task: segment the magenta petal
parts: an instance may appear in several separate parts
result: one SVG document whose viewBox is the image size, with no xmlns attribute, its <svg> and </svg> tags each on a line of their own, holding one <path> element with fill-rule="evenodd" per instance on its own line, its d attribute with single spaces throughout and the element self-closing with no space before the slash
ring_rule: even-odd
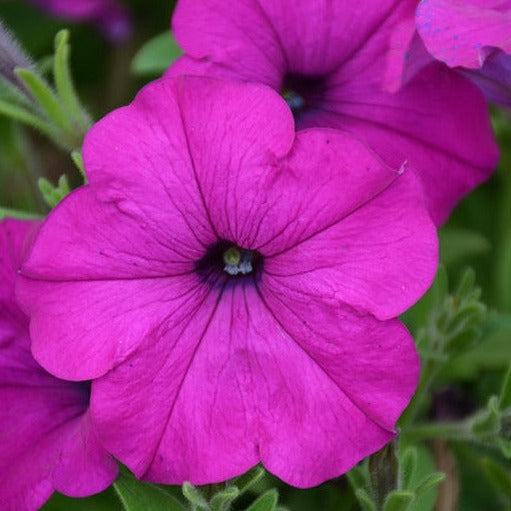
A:
<svg viewBox="0 0 511 511">
<path fill-rule="evenodd" d="M 319 323 L 301 329 L 302 322 L 280 304 L 270 312 L 252 285 L 226 287 L 221 295 L 208 298 L 208 316 L 192 317 L 168 330 L 166 337 L 145 346 L 134 356 L 94 384 L 92 410 L 102 440 L 117 456 L 140 476 L 158 482 L 179 483 L 188 480 L 196 484 L 219 481 L 239 474 L 260 461 L 279 477 L 291 484 L 303 487 L 311 486 L 342 473 L 362 458 L 378 449 L 392 437 L 395 421 L 410 398 L 417 381 L 418 361 L 412 340 L 398 322 L 380 323 L 370 318 L 361 319 L 345 308 L 341 317 L 332 309 L 301 301 L 303 318 L 316 317 Z M 282 296 L 265 284 L 262 290 L 272 308 Z M 289 328 L 290 317 L 300 328 Z M 356 376 L 351 375 L 352 364 L 356 365 Z M 368 372 L 376 377 L 366 379 Z"/>
<path fill-rule="evenodd" d="M 67 495 L 88 495 L 101 491 L 111 484 L 117 473 L 116 463 L 90 435 L 82 435 L 80 439 L 74 432 L 78 429 L 83 429 L 82 424 L 88 423 L 87 414 L 89 390 L 86 384 L 69 382 L 58 379 L 43 370 L 31 356 L 28 328 L 28 319 L 17 306 L 14 297 L 14 282 L 17 271 L 39 223 L 7 220 L 0 223 L 0 400 L 0 483 L 0 501 L 5 511 L 33 511 L 40 508 L 56 487 Z M 56 474 L 66 472 L 64 479 L 55 485 L 53 480 Z"/>
<path fill-rule="evenodd" d="M 500 49 L 507 53 L 511 53 L 511 2 L 504 0 L 422 0 L 419 4 L 416 15 L 417 29 L 428 50 L 436 59 L 446 63 L 450 67 L 460 66 L 471 69 L 480 69 L 484 63 L 489 49 L 496 48 Z"/>
<path fill-rule="evenodd" d="M 194 301 L 200 284 L 196 275 L 192 274 L 186 277 L 166 278 L 145 278 L 57 282 L 20 279 L 19 294 L 20 300 L 31 305 L 26 309 L 31 317 L 32 352 L 39 363 L 57 376 L 71 380 L 81 380 L 95 378 L 110 370 L 117 362 L 125 358 L 169 315 L 173 314 L 181 304 L 180 299 Z"/>
<path fill-rule="evenodd" d="M 489 177 L 499 158 L 499 154 L 490 123 L 487 106 L 481 93 L 467 80 L 439 64 L 432 64 L 423 69 L 407 85 L 395 94 L 357 87 L 356 81 L 340 89 L 333 89 L 330 95 L 331 108 L 304 122 L 306 126 L 321 123 L 351 132 L 365 141 L 387 164 L 396 167 L 406 160 L 423 183 L 430 211 L 437 225 L 443 223 L 460 198 Z M 346 69 L 336 79 L 341 80 L 350 69 Z M 368 83 L 372 79 L 367 75 Z M 465 108 L 468 103 L 472 108 Z"/>
<path fill-rule="evenodd" d="M 491 127 L 486 104 L 479 91 L 455 72 L 441 65 L 427 65 L 432 61 L 419 37 L 414 34 L 413 21 L 417 0 L 367 2 L 361 7 L 355 2 L 300 2 L 291 9 L 284 0 L 240 0 L 234 9 L 219 0 L 180 0 L 172 25 L 186 53 L 168 72 L 169 76 L 184 73 L 263 82 L 280 92 L 293 87 L 304 103 L 303 111 L 296 112 L 297 128 L 330 127 L 347 131 L 369 144 L 391 167 L 399 167 L 405 159 L 424 182 L 430 212 L 437 224 L 442 224 L 462 197 L 489 177 L 498 162 L 498 150 Z M 267 41 L 272 50 L 265 55 L 263 42 Z M 275 48 L 276 43 L 285 60 Z M 271 57 L 273 50 L 279 57 Z M 400 89 L 402 82 L 408 85 Z"/>
<path fill-rule="evenodd" d="M 436 273 L 438 254 L 436 230 L 422 203 L 416 199 L 420 196 L 419 184 L 409 169 L 374 198 L 314 235 L 299 241 L 277 256 L 267 258 L 265 272 L 290 291 L 297 290 L 317 299 L 327 298 L 342 305 L 347 303 L 361 311 L 369 311 L 380 319 L 388 319 L 399 315 L 412 305 L 430 286 Z"/>
<path fill-rule="evenodd" d="M 104 449 L 100 443 L 90 419 L 89 413 L 86 413 L 78 420 L 71 424 L 63 439 L 63 446 L 59 457 L 58 464 L 53 472 L 53 483 L 56 490 L 73 497 L 82 497 L 99 492 L 110 486 L 115 479 L 118 471 L 117 463 Z"/>
</svg>

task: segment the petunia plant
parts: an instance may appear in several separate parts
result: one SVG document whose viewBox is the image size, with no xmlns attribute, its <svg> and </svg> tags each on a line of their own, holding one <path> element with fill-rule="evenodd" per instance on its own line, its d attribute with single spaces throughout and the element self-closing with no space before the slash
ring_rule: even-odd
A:
<svg viewBox="0 0 511 511">
<path fill-rule="evenodd" d="M 510 154 L 511 121 L 507 110 L 489 104 L 507 105 L 509 2 L 434 0 L 373 1 L 281 0 L 178 0 L 175 6 L 104 0 L 19 2 L 0 4 L 0 160 L 0 507 L 8 511 L 139 510 L 165 511 L 429 511 L 435 509 L 508 509 L 511 478 L 511 299 L 508 290 L 511 273 Z M 73 73 L 70 60 L 70 31 L 51 19 L 45 49 L 38 53 L 33 27 L 21 44 L 6 26 L 17 33 L 21 11 L 40 17 L 38 8 L 80 26 L 73 30 Z M 95 23 L 107 37 L 100 36 L 83 21 Z M 141 88 L 141 78 L 156 78 Z"/>
</svg>

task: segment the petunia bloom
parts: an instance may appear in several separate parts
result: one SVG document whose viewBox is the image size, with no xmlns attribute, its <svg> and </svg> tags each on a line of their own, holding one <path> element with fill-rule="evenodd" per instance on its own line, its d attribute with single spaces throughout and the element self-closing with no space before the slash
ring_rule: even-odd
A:
<svg viewBox="0 0 511 511">
<path fill-rule="evenodd" d="M 414 14 L 417 0 L 372 0 L 361 2 L 349 0 L 304 0 L 290 4 L 288 0 L 238 0 L 232 3 L 221 0 L 179 0 L 173 19 L 174 35 L 187 53 L 168 70 L 169 75 L 194 74 L 261 82 L 284 94 L 295 113 L 298 128 L 327 127 L 346 130 L 368 143 L 390 166 L 397 167 L 406 159 L 425 187 L 430 212 L 438 224 L 443 222 L 461 197 L 489 177 L 498 160 L 498 151 L 491 129 L 486 105 L 479 91 L 465 79 L 437 62 L 424 67 L 400 92 L 392 94 L 384 90 L 387 56 L 394 31 Z"/>
<path fill-rule="evenodd" d="M 30 351 L 29 322 L 17 305 L 14 296 L 14 283 L 16 274 L 21 262 L 24 246 L 37 228 L 36 222 L 5 220 L 0 223 L 0 403 L 0 502 L 3 511 L 32 511 L 40 508 L 54 490 L 73 496 L 85 496 L 101 491 L 111 484 L 117 474 L 117 466 L 112 457 L 100 447 L 95 433 L 91 426 L 88 408 L 90 389 L 88 384 L 63 381 L 47 373 L 33 358 Z"/>
<path fill-rule="evenodd" d="M 86 137 L 83 153 L 89 184 L 70 194 L 47 218 L 22 269 L 18 294 L 31 318 L 32 348 L 38 360 L 57 375 L 72 379 L 93 379 L 91 413 L 104 446 L 142 478 L 163 483 L 214 483 L 240 474 L 259 462 L 288 483 L 305 488 L 338 475 L 391 440 L 396 421 L 415 390 L 420 367 L 412 337 L 395 317 L 415 302 L 432 281 L 437 261 L 437 235 L 412 172 L 391 170 L 361 143 L 344 133 L 326 129 L 294 130 L 293 117 L 283 98 L 265 86 L 192 77 L 156 81 L 142 90 L 131 105 L 114 111 L 94 126 Z"/>
<path fill-rule="evenodd" d="M 417 30 L 428 51 L 434 58 L 460 70 L 464 74 L 478 84 L 490 101 L 511 107 L 511 0 L 422 0 L 417 8 L 416 19 Z"/>
<path fill-rule="evenodd" d="M 92 22 L 102 29 L 106 36 L 115 41 L 119 41 L 124 39 L 131 33 L 131 20 L 127 9 L 116 0 L 32 0 L 33 3 L 55 16 L 70 20 L 79 22 L 86 21 Z"/>
</svg>

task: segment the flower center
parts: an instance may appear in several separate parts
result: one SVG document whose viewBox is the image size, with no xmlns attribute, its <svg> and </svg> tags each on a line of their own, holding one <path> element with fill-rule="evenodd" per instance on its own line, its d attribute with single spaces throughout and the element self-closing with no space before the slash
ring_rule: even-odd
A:
<svg viewBox="0 0 511 511">
<path fill-rule="evenodd" d="M 223 260 L 225 264 L 223 269 L 228 274 L 232 276 L 250 274 L 253 270 L 252 262 L 254 254 L 252 251 L 240 249 L 238 247 L 232 246 L 225 251 L 223 255 Z"/>
<path fill-rule="evenodd" d="M 313 76 L 294 73 L 287 73 L 284 77 L 281 90 L 281 94 L 288 104 L 296 119 L 302 113 L 307 110 L 317 108 L 320 106 L 324 98 L 326 78 L 323 75 Z"/>
<path fill-rule="evenodd" d="M 220 240 L 209 247 L 201 260 L 197 262 L 195 268 L 197 272 L 207 278 L 211 275 L 220 272 L 225 274 L 229 277 L 234 277 L 238 278 L 248 276 L 254 276 L 262 263 L 262 257 L 260 253 L 256 251 L 238 247 L 235 243 L 229 242 L 224 240 Z"/>
</svg>

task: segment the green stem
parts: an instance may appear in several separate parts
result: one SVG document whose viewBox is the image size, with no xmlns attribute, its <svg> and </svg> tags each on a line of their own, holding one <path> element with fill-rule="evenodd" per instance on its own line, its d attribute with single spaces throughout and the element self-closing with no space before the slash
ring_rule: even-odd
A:
<svg viewBox="0 0 511 511">
<path fill-rule="evenodd" d="M 437 362 L 429 358 L 426 362 L 425 366 L 421 373 L 420 381 L 416 392 L 412 400 L 407 408 L 402 415 L 399 422 L 401 428 L 406 429 L 406 427 L 414 421 L 424 407 L 426 399 L 429 397 L 429 391 L 440 369 Z"/>
<path fill-rule="evenodd" d="M 471 431 L 468 421 L 462 421 L 460 422 L 445 422 L 421 424 L 404 429 L 401 432 L 401 436 L 407 440 L 427 440 L 439 438 L 447 440 L 464 441 L 478 441 Z"/>
</svg>

